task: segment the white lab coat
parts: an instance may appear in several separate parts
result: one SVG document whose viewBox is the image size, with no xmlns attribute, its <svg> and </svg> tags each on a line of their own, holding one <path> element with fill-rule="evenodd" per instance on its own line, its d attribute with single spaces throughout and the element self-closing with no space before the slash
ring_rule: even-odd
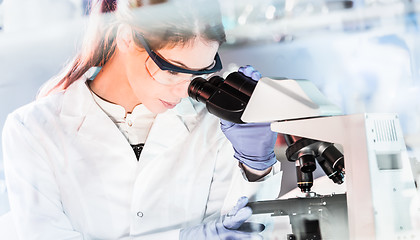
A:
<svg viewBox="0 0 420 240">
<path fill-rule="evenodd" d="M 238 197 L 246 195 L 255 200 L 276 198 L 280 190 L 281 176 L 279 162 L 275 166 L 271 176 L 259 182 L 247 182 L 242 175 L 233 154 L 232 146 L 219 129 L 218 119 L 208 113 L 202 104 L 185 99 L 175 108 L 158 115 L 151 129 L 141 156 L 138 162 L 130 145 L 112 121 L 95 103 L 83 77 L 65 91 L 43 98 L 21 108 L 8 116 L 3 133 L 5 171 L 11 208 L 20 239 L 36 239 L 178 239 L 180 228 L 196 225 L 216 217 L 234 205 Z"/>
</svg>

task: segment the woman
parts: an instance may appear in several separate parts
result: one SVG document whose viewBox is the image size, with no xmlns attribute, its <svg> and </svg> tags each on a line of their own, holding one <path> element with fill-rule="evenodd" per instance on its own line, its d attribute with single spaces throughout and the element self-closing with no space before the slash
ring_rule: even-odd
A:
<svg viewBox="0 0 420 240">
<path fill-rule="evenodd" d="M 207 112 L 204 106 L 187 98 L 187 88 L 192 77 L 220 70 L 221 65 L 217 50 L 226 37 L 212 1 L 194 1 L 195 6 L 186 1 L 139 7 L 138 1 L 103 1 L 92 12 L 92 24 L 81 51 L 65 71 L 42 88 L 38 100 L 9 114 L 3 133 L 5 170 L 11 207 L 20 239 L 248 239 L 256 235 L 236 230 L 252 213 L 246 206 L 247 196 L 256 199 L 277 197 L 280 181 L 279 167 L 273 152 L 275 136 L 266 125 L 237 125 L 225 122 L 221 131 L 218 119 Z M 244 72 L 249 76 L 257 74 L 247 67 Z M 219 216 L 230 209 L 229 214 Z"/>
</svg>

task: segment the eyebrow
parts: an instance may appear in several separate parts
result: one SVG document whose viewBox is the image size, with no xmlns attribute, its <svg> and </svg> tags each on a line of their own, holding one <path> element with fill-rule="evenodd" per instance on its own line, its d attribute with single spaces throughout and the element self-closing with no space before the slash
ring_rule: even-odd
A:
<svg viewBox="0 0 420 240">
<path fill-rule="evenodd" d="M 177 64 L 186 69 L 188 69 L 195 70 L 193 69 L 192 69 L 187 66 L 181 62 L 175 60 L 169 59 L 167 59 L 167 60 Z M 210 65 L 204 68 L 196 70 L 195 71 L 207 70 L 208 69 L 214 64 L 214 60 Z"/>
</svg>

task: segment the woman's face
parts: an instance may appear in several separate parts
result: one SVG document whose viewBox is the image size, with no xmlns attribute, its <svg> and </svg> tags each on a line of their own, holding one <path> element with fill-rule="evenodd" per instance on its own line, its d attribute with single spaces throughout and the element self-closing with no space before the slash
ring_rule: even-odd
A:
<svg viewBox="0 0 420 240">
<path fill-rule="evenodd" d="M 126 71 L 129 83 L 135 95 L 141 103 L 151 111 L 156 114 L 164 112 L 169 109 L 174 108 L 180 102 L 182 98 L 188 97 L 188 86 L 193 75 L 189 74 L 164 71 L 159 68 L 148 55 L 146 51 L 137 51 L 132 53 L 126 63 Z M 199 38 L 197 38 L 184 45 L 180 45 L 170 48 L 164 48 L 156 51 L 160 56 L 172 64 L 186 69 L 197 70 L 205 69 L 213 65 L 215 56 L 218 50 L 219 44 L 214 41 L 210 42 Z"/>
</svg>

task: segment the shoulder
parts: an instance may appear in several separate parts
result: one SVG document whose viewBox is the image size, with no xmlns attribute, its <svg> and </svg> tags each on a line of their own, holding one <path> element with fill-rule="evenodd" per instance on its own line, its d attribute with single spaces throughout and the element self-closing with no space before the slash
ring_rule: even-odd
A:
<svg viewBox="0 0 420 240">
<path fill-rule="evenodd" d="M 78 80 L 66 89 L 58 92 L 53 93 L 44 97 L 39 98 L 34 101 L 19 108 L 10 113 L 6 121 L 16 121 L 29 128 L 36 126 L 44 125 L 48 124 L 50 126 L 51 123 L 58 120 L 60 115 L 65 107 L 69 108 L 71 104 L 71 108 L 75 108 L 78 104 L 82 104 L 82 101 L 77 100 L 72 97 L 67 97 L 75 94 L 72 92 L 80 92 L 81 87 L 84 81 Z"/>
<path fill-rule="evenodd" d="M 9 114 L 5 122 L 2 132 L 2 139 L 4 154 L 6 156 L 16 156 L 18 149 L 37 149 L 37 153 L 40 153 L 40 146 L 52 141 L 50 137 L 57 133 L 57 114 L 62 97 L 62 93 L 58 93 L 53 95 L 34 101 L 19 108 Z M 25 150 L 24 152 L 30 151 L 29 150 Z"/>
<path fill-rule="evenodd" d="M 53 116 L 58 116 L 61 108 L 64 93 L 64 92 L 59 92 L 36 100 L 17 109 L 11 113 L 10 113 L 8 117 L 8 121 L 13 121 L 11 120 L 17 121 L 24 125 L 29 125 L 33 122 L 37 122 L 41 123 L 48 120 Z"/>
</svg>

